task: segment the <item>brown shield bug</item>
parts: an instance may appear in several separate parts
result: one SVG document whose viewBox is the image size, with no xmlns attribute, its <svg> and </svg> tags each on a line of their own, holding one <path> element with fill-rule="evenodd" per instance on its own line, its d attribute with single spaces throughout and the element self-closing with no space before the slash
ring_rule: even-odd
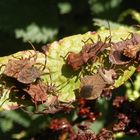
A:
<svg viewBox="0 0 140 140">
<path fill-rule="evenodd" d="M 128 39 L 115 43 L 110 43 L 112 44 L 111 49 L 109 56 L 109 59 L 112 64 L 121 65 L 123 65 L 129 63 L 129 62 L 137 57 L 138 52 L 140 52 L 140 35 L 136 33 L 130 33 L 131 37 L 132 38 Z"/>
<path fill-rule="evenodd" d="M 37 53 L 35 50 L 35 54 L 31 56 L 28 58 L 14 59 L 10 59 L 5 67 L 3 74 L 9 77 L 17 79 L 17 81 L 18 81 L 24 84 L 29 84 L 36 81 L 42 74 L 43 73 L 42 70 L 39 69 L 36 65 L 37 65 L 36 61 L 37 57 Z M 45 65 L 46 63 L 46 56 L 45 58 Z M 45 66 L 44 64 L 43 71 L 45 67 Z M 41 62 L 40 65 L 42 65 Z"/>
<path fill-rule="evenodd" d="M 101 94 L 103 89 L 105 88 L 106 84 L 105 82 L 100 75 L 96 74 L 92 76 L 85 76 L 85 77 L 81 79 L 80 94 L 80 96 L 88 100 L 96 99 L 96 98 L 100 97 L 100 93 Z"/>
<path fill-rule="evenodd" d="M 41 75 L 41 71 L 37 68 L 33 66 L 29 67 L 26 67 L 19 72 L 17 79 L 18 81 L 25 84 L 29 84 L 35 82 Z"/>
<path fill-rule="evenodd" d="M 41 72 L 38 68 L 34 66 L 34 62 L 31 61 L 27 59 L 16 60 L 12 60 L 13 59 L 9 60 L 9 61 L 4 70 L 3 74 L 9 77 L 11 77 L 17 79 L 17 81 L 18 81 L 25 84 L 29 84 L 33 82 L 38 78 L 40 77 L 41 73 Z"/>
<path fill-rule="evenodd" d="M 47 100 L 47 96 L 49 95 L 53 95 L 57 96 L 58 90 L 57 91 L 57 86 L 56 86 L 52 84 L 46 84 L 39 80 L 39 81 L 36 82 L 29 85 L 25 88 L 24 87 L 24 91 L 26 91 L 31 97 L 34 102 L 42 102 Z"/>
<path fill-rule="evenodd" d="M 110 39 L 110 36 L 106 38 L 104 42 L 102 41 L 101 40 L 100 36 L 98 36 L 98 40 L 97 43 L 85 44 L 80 52 L 76 54 L 77 53 L 71 52 L 70 52 L 67 58 L 66 63 L 71 66 L 74 71 L 78 70 L 85 64 L 90 61 L 94 62 L 96 59 L 99 53 L 104 51 L 104 49 L 110 46 L 110 43 L 106 43 L 108 42 L 106 41 Z"/>
<path fill-rule="evenodd" d="M 31 97 L 33 102 L 42 102 L 46 100 L 47 100 L 47 87 L 44 83 L 40 82 L 32 84 L 31 84 L 25 89 L 23 90 L 26 91 Z"/>
<path fill-rule="evenodd" d="M 8 62 L 8 63 L 5 68 L 3 74 L 4 74 L 9 77 L 17 78 L 17 77 L 19 73 L 24 67 L 29 65 L 30 67 L 31 65 L 30 61 L 27 60 L 29 59 L 24 59 L 18 60 L 10 59 Z"/>
<path fill-rule="evenodd" d="M 104 89 L 105 90 L 109 86 L 114 84 L 114 80 L 116 76 L 116 72 L 113 69 L 107 70 L 103 68 L 99 68 L 97 74 L 92 75 L 90 76 L 86 76 L 81 79 L 80 94 L 80 96 L 88 100 L 92 100 L 97 98 L 100 97 L 100 96 Z"/>
<path fill-rule="evenodd" d="M 29 96 L 30 94 L 31 100 L 35 105 L 36 110 L 35 113 L 41 113 L 45 114 L 50 113 L 54 111 L 55 113 L 55 111 L 59 111 L 59 109 L 54 107 L 54 108 L 52 107 L 52 110 L 48 110 L 51 108 L 51 106 L 56 106 L 54 105 L 58 104 L 58 91 L 56 86 L 52 84 L 46 84 L 44 83 L 40 80 L 39 80 L 34 83 L 28 85 L 24 88 L 21 89 L 28 94 Z M 44 110 L 38 112 L 38 106 L 41 102 L 42 103 Z M 47 104 L 47 106 L 44 105 Z"/>
</svg>

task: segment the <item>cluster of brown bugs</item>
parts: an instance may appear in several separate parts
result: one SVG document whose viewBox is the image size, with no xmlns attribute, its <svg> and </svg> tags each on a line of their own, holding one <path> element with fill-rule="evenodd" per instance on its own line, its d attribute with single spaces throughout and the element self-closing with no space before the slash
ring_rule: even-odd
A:
<svg viewBox="0 0 140 140">
<path fill-rule="evenodd" d="M 81 84 L 80 85 L 80 91 L 79 89 L 80 96 L 88 100 L 98 99 L 103 91 L 109 89 L 109 87 L 113 85 L 117 74 L 116 73 L 114 69 L 108 69 L 108 70 L 103 67 L 100 67 L 97 73 L 92 75 L 88 75 L 80 79 Z M 111 35 L 107 37 L 106 37 L 104 42 L 102 41 L 101 40 L 100 36 L 98 36 L 98 40 L 95 44 L 92 39 L 92 43 L 88 44 L 85 44 L 80 52 L 76 54 L 77 53 L 70 52 L 67 58 L 66 63 L 71 66 L 74 71 L 79 70 L 83 65 L 88 63 L 92 63 L 96 62 L 96 58 L 98 57 L 101 52 L 102 54 L 104 50 L 105 51 L 106 48 L 111 47 Z"/>
<path fill-rule="evenodd" d="M 41 63 L 37 63 L 37 54 L 36 50 L 34 50 L 35 52 L 36 53 L 31 56 L 30 56 L 27 58 L 15 58 L 15 56 L 12 60 L 12 57 L 4 67 L 3 73 L 1 75 L 1 79 L 6 83 L 5 81 L 7 78 L 9 83 L 9 80 L 12 80 L 12 85 L 8 84 L 11 93 L 13 93 L 13 91 L 19 93 L 29 95 L 30 97 L 31 102 L 35 104 L 36 110 L 38 105 L 38 104 L 42 103 L 42 104 L 47 101 L 49 95 L 56 96 L 57 98 L 57 92 L 58 92 L 57 88 L 54 84 L 50 83 L 45 83 L 41 80 L 40 76 L 46 74 L 44 71 L 44 70 L 46 67 L 46 55 L 45 58 L 45 63 L 43 66 Z M 21 98 L 22 100 L 24 96 L 25 98 L 25 95 L 21 96 Z M 49 74 L 51 73 L 46 73 Z M 37 66 L 38 65 L 40 66 Z"/>
<path fill-rule="evenodd" d="M 82 97 L 88 100 L 91 100 L 96 99 L 102 95 L 103 91 L 107 91 L 111 89 L 109 88 L 114 85 L 115 80 L 118 76 L 117 72 L 113 69 L 113 65 L 121 65 L 128 66 L 125 64 L 129 64 L 128 65 L 133 61 L 139 61 L 140 59 L 140 35 L 136 33 L 130 33 L 130 38 L 117 42 L 118 43 L 111 42 L 110 37 L 112 36 L 107 37 L 103 43 L 101 40 L 102 39 L 98 39 L 97 43 L 87 44 L 84 45 L 82 49 L 78 54 L 72 53 L 69 54 L 67 58 L 67 62 L 66 63 L 71 66 L 73 70 L 77 70 L 81 68 L 83 65 L 89 63 L 87 62 L 92 62 L 94 63 L 99 53 L 101 53 L 108 47 L 110 47 L 109 58 L 109 60 L 111 64 L 110 68 L 104 69 L 106 68 L 102 67 L 99 68 L 97 73 L 92 75 L 88 75 L 80 79 L 81 84 L 80 85 L 80 97 Z M 107 40 L 109 40 L 110 41 L 108 43 Z"/>
</svg>

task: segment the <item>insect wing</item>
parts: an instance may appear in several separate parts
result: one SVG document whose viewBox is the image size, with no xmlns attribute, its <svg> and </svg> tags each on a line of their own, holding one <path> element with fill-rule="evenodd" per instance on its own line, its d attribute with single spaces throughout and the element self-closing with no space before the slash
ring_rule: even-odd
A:
<svg viewBox="0 0 140 140">
<path fill-rule="evenodd" d="M 24 89 L 24 91 L 25 91 L 30 95 L 33 100 L 37 102 L 42 101 L 46 101 L 47 99 L 47 86 L 44 84 L 40 82 L 36 84 L 31 84 L 28 89 Z"/>
<path fill-rule="evenodd" d="M 92 76 L 87 76 L 81 79 L 81 85 L 80 96 L 88 100 L 92 100 L 97 98 L 100 97 L 101 94 L 106 85 L 106 84 L 105 82 L 99 74 L 96 74 Z"/>
<path fill-rule="evenodd" d="M 19 73 L 25 66 L 25 65 L 29 65 L 29 61 L 25 59 L 21 60 L 11 60 L 13 59 L 9 60 L 9 61 L 5 68 L 4 73 L 5 75 L 10 77 L 17 78 L 17 77 Z"/>
<path fill-rule="evenodd" d="M 27 84 L 29 84 L 33 82 L 38 78 L 40 77 L 40 72 L 38 68 L 31 66 L 33 67 L 27 67 L 21 70 L 19 74 L 18 73 L 18 77 L 17 80 L 22 83 Z"/>
</svg>

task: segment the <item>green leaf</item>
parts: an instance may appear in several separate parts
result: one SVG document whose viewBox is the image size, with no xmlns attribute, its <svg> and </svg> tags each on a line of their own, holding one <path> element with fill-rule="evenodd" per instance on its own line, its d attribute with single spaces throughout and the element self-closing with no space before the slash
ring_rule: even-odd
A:
<svg viewBox="0 0 140 140">
<path fill-rule="evenodd" d="M 13 122 L 11 120 L 3 118 L 0 119 L 0 125 L 1 123 L 0 127 L 3 132 L 6 132 L 12 129 L 13 126 Z"/>
<path fill-rule="evenodd" d="M 78 77 L 80 73 L 79 72 L 81 71 L 75 72 L 69 68 L 70 67 L 66 65 L 66 56 L 69 52 L 73 52 L 78 53 L 83 48 L 81 47 L 85 44 L 81 41 L 83 40 L 85 41 L 90 38 L 94 40 L 94 42 L 96 42 L 99 34 L 100 35 L 103 42 L 105 38 L 110 35 L 109 31 L 104 29 L 101 29 L 97 32 L 88 32 L 84 34 L 80 34 L 64 38 L 58 41 L 52 42 L 54 43 L 49 44 L 47 54 L 47 62 L 46 67 L 44 71 L 44 73 L 50 73 L 49 75 L 47 74 L 41 76 L 41 77 L 46 83 L 53 84 L 58 87 L 58 93 L 56 93 L 58 96 L 59 101 L 64 102 L 70 102 L 75 101 L 75 90 L 79 89 L 80 85 L 80 78 Z M 126 67 L 124 65 L 123 71 L 124 71 L 118 78 L 115 82 L 115 83 L 112 87 L 112 89 L 117 88 L 126 82 L 131 76 L 134 73 L 135 69 L 135 65 L 130 65 L 132 66 Z M 127 28 L 122 26 L 119 28 L 111 31 L 112 37 L 112 42 L 116 42 L 121 41 L 121 38 L 125 39 L 129 36 L 129 32 L 133 32 L 135 31 L 131 28 Z M 97 61 L 94 65 L 90 65 L 93 70 L 93 71 L 97 71 L 97 68 L 101 65 L 105 65 L 106 68 L 109 65 L 108 54 L 105 55 L 103 54 L 100 56 L 103 61 L 99 63 L 97 59 Z M 17 57 L 22 57 L 20 56 L 27 57 L 28 57 L 36 52 L 29 50 L 26 51 L 20 52 L 13 54 Z M 45 61 L 45 59 L 44 54 L 37 52 L 37 58 L 36 63 L 40 63 L 44 65 Z M 12 58 L 12 54 L 11 56 L 3 57 L 0 58 L 0 63 L 5 64 L 8 62 L 9 58 Z M 6 104 L 1 106 L 4 110 L 4 106 L 8 105 L 13 100 L 10 100 L 10 97 L 6 97 L 7 101 Z M 52 99 L 48 96 L 48 101 Z M 3 102 L 3 98 L 1 98 L 0 102 Z M 1 74 L 3 69 L 2 67 L 1 72 Z M 21 105 L 23 104 L 22 102 Z"/>
<path fill-rule="evenodd" d="M 29 25 L 28 25 L 26 29 L 25 30 L 23 29 L 16 29 L 15 32 L 16 38 L 22 38 L 24 42 L 26 42 L 30 40 L 32 42 L 41 43 L 39 42 L 45 43 L 49 40 L 53 40 L 56 35 L 58 32 L 59 31 L 55 28 L 49 28 L 44 26 L 40 27 L 37 24 L 33 23 Z"/>
</svg>

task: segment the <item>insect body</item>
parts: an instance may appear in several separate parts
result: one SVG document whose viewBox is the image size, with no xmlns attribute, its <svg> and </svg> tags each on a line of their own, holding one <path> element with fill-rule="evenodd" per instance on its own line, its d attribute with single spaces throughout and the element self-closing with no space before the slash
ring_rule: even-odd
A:
<svg viewBox="0 0 140 140">
<path fill-rule="evenodd" d="M 29 85 L 26 89 L 23 90 L 25 91 L 30 95 L 33 102 L 42 102 L 46 100 L 47 100 L 47 86 L 44 84 L 40 82 L 37 82 L 39 83 Z"/>
<path fill-rule="evenodd" d="M 105 48 L 109 47 L 109 43 L 106 43 L 106 42 L 108 38 L 107 37 L 103 43 L 100 38 L 99 36 L 98 39 L 99 37 L 98 41 L 99 40 L 97 43 L 89 44 L 85 44 L 80 52 L 76 54 L 76 53 L 73 52 L 69 53 L 69 54 L 67 58 L 67 64 L 71 66 L 74 71 L 78 70 L 85 64 L 90 61 L 94 62 L 96 60 L 97 56 L 100 52 L 104 51 Z"/>
<path fill-rule="evenodd" d="M 137 56 L 137 54 L 140 50 L 140 43 L 137 45 L 127 45 L 124 49 L 124 50 L 123 54 L 128 57 L 131 58 L 136 58 Z"/>
<path fill-rule="evenodd" d="M 136 33 L 131 33 L 131 38 L 129 39 L 124 40 L 116 43 L 112 43 L 111 50 L 109 55 L 109 59 L 112 64 L 121 65 L 127 64 L 128 63 L 133 59 L 137 58 L 137 56 L 140 51 L 140 35 Z"/>
<path fill-rule="evenodd" d="M 86 99 L 90 100 L 98 98 L 102 92 L 103 89 L 105 88 L 106 84 L 104 80 L 103 81 L 102 77 L 97 74 L 96 74 L 92 76 L 87 76 L 81 79 L 81 83 L 80 96 Z"/>
<path fill-rule="evenodd" d="M 101 68 L 99 68 L 98 71 L 98 73 L 91 76 L 86 76 L 81 79 L 81 85 L 80 92 L 80 96 L 88 100 L 92 100 L 97 98 L 100 97 L 100 96 L 104 89 L 105 89 L 109 86 L 114 84 L 114 79 L 116 76 L 116 72 L 112 69 L 108 70 Z"/>
<path fill-rule="evenodd" d="M 13 59 L 9 60 L 9 61 L 4 70 L 3 74 L 9 77 L 15 78 L 16 79 L 20 82 L 26 84 L 32 83 L 33 82 L 38 78 L 39 78 L 41 74 L 40 70 L 36 67 L 34 66 L 35 62 L 25 58 L 26 59 L 16 60 Z"/>
<path fill-rule="evenodd" d="M 68 55 L 67 60 L 67 64 L 71 66 L 74 71 L 79 70 L 81 67 L 82 66 L 86 63 L 87 63 L 87 62 L 89 58 L 89 54 L 87 53 L 81 53 L 77 54 L 72 52 Z"/>
</svg>

